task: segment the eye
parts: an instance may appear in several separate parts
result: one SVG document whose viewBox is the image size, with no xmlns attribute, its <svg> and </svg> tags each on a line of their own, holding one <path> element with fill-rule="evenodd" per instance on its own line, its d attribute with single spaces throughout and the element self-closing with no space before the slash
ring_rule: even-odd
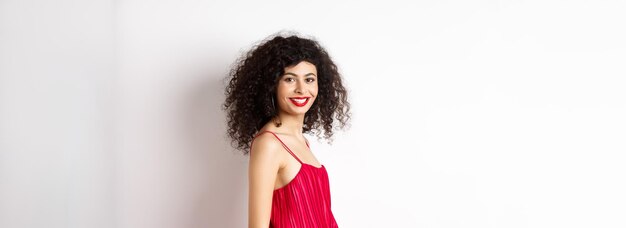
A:
<svg viewBox="0 0 626 228">
<path fill-rule="evenodd" d="M 285 78 L 284 81 L 288 82 L 292 82 L 295 80 L 293 78 L 289 77 L 287 78 Z"/>
<path fill-rule="evenodd" d="M 315 81 L 315 78 L 307 78 L 306 81 L 310 83 Z"/>
</svg>

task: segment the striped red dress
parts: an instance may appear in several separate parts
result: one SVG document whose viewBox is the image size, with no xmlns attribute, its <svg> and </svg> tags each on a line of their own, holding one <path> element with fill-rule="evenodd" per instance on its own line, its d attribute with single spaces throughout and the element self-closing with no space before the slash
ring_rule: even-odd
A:
<svg viewBox="0 0 626 228">
<path fill-rule="evenodd" d="M 256 135 L 255 138 L 259 135 L 265 132 L 269 132 L 276 137 L 287 151 L 301 164 L 301 168 L 295 177 L 286 185 L 278 189 L 274 190 L 273 195 L 270 222 L 269 228 L 336 228 L 338 226 L 331 210 L 331 201 L 328 176 L 324 165 L 317 167 L 302 162 L 276 134 L 270 131 L 263 131 Z"/>
</svg>

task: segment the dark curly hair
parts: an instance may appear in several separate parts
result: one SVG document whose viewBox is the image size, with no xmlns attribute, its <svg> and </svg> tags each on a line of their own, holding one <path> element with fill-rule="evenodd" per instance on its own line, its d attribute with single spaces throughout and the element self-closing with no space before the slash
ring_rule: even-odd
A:
<svg viewBox="0 0 626 228">
<path fill-rule="evenodd" d="M 283 74 L 285 68 L 296 65 L 302 61 L 308 62 L 315 65 L 318 75 L 318 95 L 311 107 L 305 114 L 303 126 L 303 133 L 314 132 L 319 139 L 323 130 L 325 139 L 332 142 L 333 129 L 338 127 L 342 129 L 346 126 L 350 117 L 350 105 L 347 99 L 347 91 L 344 86 L 336 65 L 322 46 L 315 40 L 292 35 L 275 34 L 260 42 L 239 58 L 232 67 L 227 79 L 229 81 L 225 91 L 226 99 L 222 107 L 227 113 L 228 135 L 232 140 L 232 145 L 246 154 L 249 152 L 251 142 L 255 134 L 279 112 L 274 105 L 272 100 L 276 95 L 277 84 Z"/>
</svg>

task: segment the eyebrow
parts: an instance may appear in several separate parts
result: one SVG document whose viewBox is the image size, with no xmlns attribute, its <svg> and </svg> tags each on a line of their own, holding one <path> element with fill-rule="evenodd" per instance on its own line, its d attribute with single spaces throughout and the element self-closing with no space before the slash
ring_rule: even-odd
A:
<svg viewBox="0 0 626 228">
<path fill-rule="evenodd" d="M 296 76 L 299 76 L 294 73 L 288 72 L 287 72 L 283 75 L 289 75 L 298 77 Z M 314 73 L 308 73 L 303 76 L 312 76 L 310 75 L 317 77 Z"/>
</svg>

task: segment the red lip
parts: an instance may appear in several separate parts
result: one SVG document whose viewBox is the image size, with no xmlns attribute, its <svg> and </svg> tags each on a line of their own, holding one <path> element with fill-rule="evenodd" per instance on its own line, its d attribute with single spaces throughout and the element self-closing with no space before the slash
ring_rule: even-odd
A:
<svg viewBox="0 0 626 228">
<path fill-rule="evenodd" d="M 289 98 L 292 103 L 298 107 L 302 107 L 306 105 L 310 99 L 310 97 L 293 97 Z M 293 100 L 296 99 L 307 99 L 302 103 L 297 103 L 297 102 Z"/>
</svg>

